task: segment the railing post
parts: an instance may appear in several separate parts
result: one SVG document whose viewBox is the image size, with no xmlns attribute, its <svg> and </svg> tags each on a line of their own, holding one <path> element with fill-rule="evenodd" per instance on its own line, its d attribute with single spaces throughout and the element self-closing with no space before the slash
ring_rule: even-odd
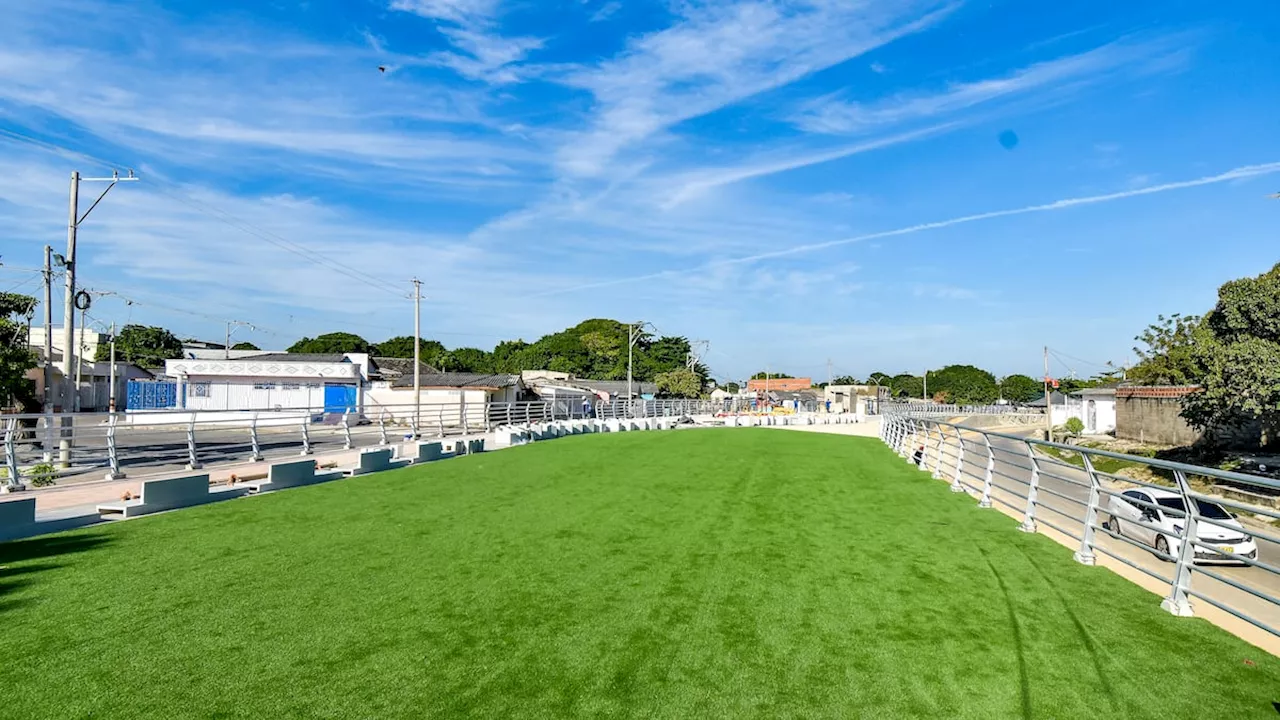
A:
<svg viewBox="0 0 1280 720">
<path fill-rule="evenodd" d="M 54 433 L 53 428 L 54 416 L 51 408 L 46 408 L 43 418 L 44 423 L 42 437 L 42 460 L 47 463 L 52 462 L 53 458 L 52 448 L 54 441 Z"/>
<path fill-rule="evenodd" d="M 988 435 L 984 432 L 983 437 L 987 452 L 987 458 L 982 495 L 979 501 L 979 507 L 984 508 L 988 508 L 992 507 L 991 492 L 995 463 L 994 454 L 992 446 Z"/>
<path fill-rule="evenodd" d="M 352 449 L 352 441 L 349 422 L 350 412 L 350 408 L 346 408 L 343 413 L 342 420 L 342 427 L 344 435 L 344 450 L 348 450 Z"/>
<path fill-rule="evenodd" d="M 941 471 L 942 453 L 944 446 L 946 434 L 943 425 L 937 424 L 938 433 L 938 437 L 935 449 L 934 467 L 931 474 L 933 478 L 942 479 Z"/>
<path fill-rule="evenodd" d="M 1169 596 L 1162 600 L 1161 607 L 1175 616 L 1190 617 L 1194 614 L 1189 591 L 1191 584 L 1191 571 L 1194 561 L 1195 546 L 1191 540 L 1198 537 L 1198 524 L 1195 500 L 1188 496 L 1189 484 L 1184 472 L 1180 470 L 1173 470 L 1187 513 L 1183 519 L 1180 546 L 1176 562 L 1176 566 Z"/>
<path fill-rule="evenodd" d="M 191 470 L 200 469 L 201 465 L 198 460 L 196 446 L 195 430 L 197 411 L 191 411 L 191 418 L 188 424 L 187 431 L 188 458 L 187 469 Z"/>
<path fill-rule="evenodd" d="M 1023 521 L 1018 529 L 1024 532 L 1033 533 L 1037 532 L 1036 518 L 1035 514 L 1038 501 L 1038 488 L 1040 472 L 1039 463 L 1035 455 L 1033 445 L 1029 442 L 1024 442 L 1032 465 L 1032 472 L 1029 484 Z"/>
<path fill-rule="evenodd" d="M 384 446 L 389 444 L 389 440 L 386 427 L 386 413 L 385 409 L 380 412 L 378 417 L 380 437 L 379 445 Z"/>
<path fill-rule="evenodd" d="M 17 418 L 9 418 L 6 423 L 4 441 L 6 464 L 8 475 L 7 488 L 14 489 L 20 487 L 20 475 L 18 466 L 15 439 L 17 422 Z"/>
<path fill-rule="evenodd" d="M 250 430 L 251 452 L 250 460 L 255 462 L 263 460 L 260 450 L 257 422 L 258 424 L 259 412 L 252 412 Z"/>
<path fill-rule="evenodd" d="M 124 478 L 125 474 L 120 469 L 116 436 L 118 415 L 113 411 L 110 416 L 107 431 L 107 442 L 109 469 L 105 479 L 112 480 Z"/>
<path fill-rule="evenodd" d="M 303 418 L 301 427 L 302 437 L 302 449 L 300 453 L 303 456 L 310 455 L 312 451 L 311 451 L 309 435 L 309 428 L 310 414 L 306 413 Z"/>
<path fill-rule="evenodd" d="M 415 413 L 410 416 L 410 426 L 412 439 L 416 440 L 420 438 L 420 431 L 418 425 L 418 420 L 417 413 Z"/>
<path fill-rule="evenodd" d="M 1090 483 L 1088 502 L 1085 515 L 1080 547 L 1073 555 L 1074 559 L 1082 564 L 1091 566 L 1096 564 L 1096 557 L 1094 552 L 1095 534 L 1095 527 L 1097 523 L 1097 509 L 1101 494 L 1099 489 L 1100 483 L 1090 455 L 1082 452 L 1081 455 Z"/>
<path fill-rule="evenodd" d="M 960 430 L 957 426 L 952 426 L 956 434 L 957 445 L 957 454 L 952 481 L 949 489 L 953 492 L 964 492 L 965 490 L 961 482 L 963 460 L 964 456 L 964 441 Z"/>
</svg>

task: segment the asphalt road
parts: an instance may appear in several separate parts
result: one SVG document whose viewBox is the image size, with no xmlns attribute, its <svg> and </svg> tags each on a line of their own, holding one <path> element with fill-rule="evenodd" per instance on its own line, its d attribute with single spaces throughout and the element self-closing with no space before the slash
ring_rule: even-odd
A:
<svg viewBox="0 0 1280 720">
<path fill-rule="evenodd" d="M 1041 454 L 1038 458 L 1041 470 L 1036 516 L 1039 522 L 1061 529 L 1078 538 L 1082 535 L 1089 492 L 1089 477 L 1083 470 Z M 1024 511 L 1031 472 L 1026 444 L 1012 439 L 992 437 L 991 441 L 995 460 L 992 496 L 994 504 L 1004 504 L 1020 513 Z M 1229 585 L 1198 571 L 1193 571 L 1190 587 L 1227 606 L 1275 628 L 1280 628 L 1280 606 Z M 1095 545 L 1112 553 L 1171 582 L 1175 566 L 1144 549 L 1114 538 L 1101 531 L 1095 531 Z M 1280 598 L 1280 576 L 1258 567 L 1208 565 L 1195 567 L 1219 575 L 1275 598 Z M 965 433 L 965 451 L 961 469 L 961 481 L 972 494 L 981 495 L 987 460 L 985 446 L 977 433 Z M 941 476 L 949 481 L 954 475 L 957 443 L 951 438 L 942 451 Z M 1257 538 L 1260 562 L 1280 567 L 1280 546 Z M 934 469 L 935 449 L 930 447 L 926 463 L 928 469 Z M 1097 522 L 1103 522 L 1110 515 L 1101 509 Z M 1105 509 L 1109 500 L 1104 493 L 1099 504 Z M 1193 606 L 1205 601 L 1192 597 Z"/>
</svg>

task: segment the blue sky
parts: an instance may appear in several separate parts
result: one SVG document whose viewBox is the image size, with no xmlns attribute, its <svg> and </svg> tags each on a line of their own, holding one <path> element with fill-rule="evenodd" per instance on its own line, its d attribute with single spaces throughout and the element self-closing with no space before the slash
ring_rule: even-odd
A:
<svg viewBox="0 0 1280 720">
<path fill-rule="evenodd" d="M 346 329 L 375 341 L 412 331 L 409 278 L 425 280 L 424 334 L 457 347 L 539 336 L 591 317 L 648 320 L 662 332 L 711 341 L 707 363 L 722 377 L 738 377 L 766 366 L 795 374 L 892 372 L 961 363 L 1039 375 L 1043 344 L 1058 350 L 1053 374 L 1093 374 L 1104 361 L 1124 362 L 1139 330 L 1158 314 L 1203 312 L 1227 279 L 1262 272 L 1280 259 L 1280 160 L 1279 7 L 1272 2 L 1082 2 L 1063 4 L 914 0 L 705 2 L 434 0 L 178 3 L 47 0 L 10 7 L 0 31 L 1 287 L 34 292 L 42 245 L 65 246 L 67 179 L 72 170 L 99 177 L 113 165 L 135 168 L 144 181 L 115 189 L 81 229 L 81 282 L 137 300 L 101 299 L 90 313 L 101 322 L 147 322 L 216 341 L 225 318 L 252 321 L 263 329 L 236 333 L 264 347 L 285 347 L 299 336 Z"/>
</svg>

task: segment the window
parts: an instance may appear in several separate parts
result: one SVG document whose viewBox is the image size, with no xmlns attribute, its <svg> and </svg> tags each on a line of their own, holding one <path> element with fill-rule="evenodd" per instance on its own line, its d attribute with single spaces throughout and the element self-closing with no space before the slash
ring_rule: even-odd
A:
<svg viewBox="0 0 1280 720">
<path fill-rule="evenodd" d="M 301 384 L 297 383 L 283 383 L 279 386 L 283 390 L 297 390 L 301 389 Z"/>
<path fill-rule="evenodd" d="M 253 388 L 256 390 L 272 390 L 276 389 L 276 383 L 272 382 L 263 382 L 259 383 L 254 383 Z"/>
<path fill-rule="evenodd" d="M 210 383 L 208 382 L 191 383 L 191 397 L 206 398 L 210 397 Z"/>
</svg>

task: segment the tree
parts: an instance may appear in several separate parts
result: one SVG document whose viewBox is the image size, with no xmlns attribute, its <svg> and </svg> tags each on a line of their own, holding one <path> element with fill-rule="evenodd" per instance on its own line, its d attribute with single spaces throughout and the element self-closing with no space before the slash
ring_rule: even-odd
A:
<svg viewBox="0 0 1280 720">
<path fill-rule="evenodd" d="M 484 373 L 493 372 L 491 355 L 485 351 L 475 348 L 456 348 L 450 352 L 455 367 L 452 371 L 459 372 Z"/>
<path fill-rule="evenodd" d="M 888 387 L 893 377 L 883 372 L 873 372 L 868 377 L 867 384 L 878 385 Z"/>
<path fill-rule="evenodd" d="M 372 347 L 366 340 L 357 335 L 344 332 L 336 332 L 320 335 L 314 338 L 305 337 L 295 343 L 286 350 L 290 353 L 329 354 L 362 353 L 368 353 Z"/>
<path fill-rule="evenodd" d="M 1000 392 L 1003 397 L 1011 402 L 1018 403 L 1025 403 L 1033 401 L 1042 396 L 1044 389 L 1042 380 L 1037 380 L 1025 375 L 1013 374 L 1002 379 L 1000 383 Z"/>
<path fill-rule="evenodd" d="M 242 341 L 235 344 L 231 347 L 231 350 L 259 351 L 262 349 L 250 342 L 246 342 Z"/>
<path fill-rule="evenodd" d="M 1144 385 L 1186 385 L 1199 383 L 1205 371 L 1196 349 L 1197 339 L 1206 333 L 1202 328 L 1203 317 L 1175 314 L 1167 318 L 1162 315 L 1158 316 L 1157 323 L 1151 325 L 1134 339 L 1145 344 L 1145 348 L 1133 347 L 1140 361 L 1128 372 L 1128 379 Z"/>
<path fill-rule="evenodd" d="M 851 376 L 841 376 L 833 379 L 831 383 L 833 385 L 859 385 L 863 383 Z"/>
<path fill-rule="evenodd" d="M 1068 437 L 1078 437 L 1084 432 L 1084 423 L 1080 418 L 1072 416 L 1065 421 L 1063 428 Z"/>
<path fill-rule="evenodd" d="M 794 376 L 785 373 L 760 371 L 752 375 L 750 379 L 756 380 L 771 379 L 790 379 Z"/>
<path fill-rule="evenodd" d="M 890 378 L 889 385 L 892 395 L 899 398 L 910 397 L 910 398 L 923 397 L 924 390 L 923 385 L 923 378 L 919 376 L 915 376 L 908 373 L 903 373 Z"/>
<path fill-rule="evenodd" d="M 27 323 L 33 315 L 36 305 L 35 297 L 5 292 L 0 294 L 0 404 L 7 405 L 11 403 L 23 411 L 34 411 L 39 403 L 34 395 L 35 383 L 26 377 L 27 371 L 37 366 L 38 358 L 28 347 Z"/>
<path fill-rule="evenodd" d="M 373 347 L 373 351 L 377 356 L 395 358 L 411 359 L 414 355 L 413 340 L 412 336 L 397 336 L 378 344 Z M 445 351 L 445 347 L 438 341 L 419 338 L 419 357 L 422 362 L 428 364 L 439 354 Z"/>
<path fill-rule="evenodd" d="M 1200 383 L 1202 390 L 1184 397 L 1182 415 L 1193 426 L 1204 430 L 1255 418 L 1261 425 L 1263 446 L 1275 443 L 1280 430 L 1280 263 L 1260 276 L 1231 281 L 1220 287 L 1216 306 L 1202 321 L 1194 343 L 1194 360 L 1203 370 Z"/>
<path fill-rule="evenodd" d="M 655 378 L 655 382 L 658 388 L 659 394 L 665 397 L 692 398 L 700 396 L 702 391 L 702 379 L 694 372 L 685 368 L 680 368 L 659 374 Z"/>
<path fill-rule="evenodd" d="M 729 393 L 733 394 L 737 394 L 741 390 L 741 386 L 735 382 L 726 382 L 722 387 L 723 390 Z"/>
<path fill-rule="evenodd" d="M 130 324 L 121 329 L 117 335 L 115 343 L 117 358 L 144 368 L 154 368 L 163 367 L 165 360 L 181 358 L 183 349 L 181 340 L 171 332 L 161 327 Z M 110 344 L 98 344 L 94 360 L 99 361 L 110 360 Z"/>
<path fill-rule="evenodd" d="M 950 403 L 966 405 L 985 404 L 993 402 L 998 397 L 998 389 L 994 377 L 991 373 L 971 365 L 950 365 L 936 371 L 929 371 L 928 389 L 935 397 Z"/>
</svg>

